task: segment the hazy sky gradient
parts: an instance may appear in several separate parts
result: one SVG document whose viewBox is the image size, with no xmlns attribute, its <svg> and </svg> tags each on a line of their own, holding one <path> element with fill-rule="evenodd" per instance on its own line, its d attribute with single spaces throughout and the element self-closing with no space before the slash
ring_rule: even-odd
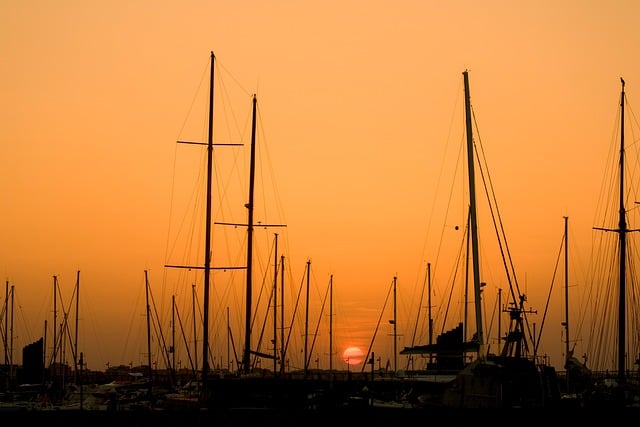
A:
<svg viewBox="0 0 640 427">
<path fill-rule="evenodd" d="M 436 263 L 440 239 L 458 242 L 454 225 L 464 226 L 464 210 L 441 231 L 447 181 L 455 166 L 443 163 L 449 145 L 461 143 L 462 71 L 469 70 L 472 103 L 519 278 L 534 309 L 544 309 L 563 231 L 563 216 L 569 216 L 574 258 L 587 257 L 596 203 L 615 126 L 621 76 L 625 78 L 631 105 L 640 92 L 639 30 L 640 3 L 636 1 L 334 1 L 312 2 L 286 1 L 0 1 L 0 45 L 4 62 L 0 70 L 0 116 L 3 141 L 0 150 L 0 274 L 16 291 L 14 359 L 21 360 L 21 347 L 41 337 L 45 319 L 52 321 L 52 276 L 58 275 L 66 306 L 71 299 L 78 269 L 81 273 L 81 347 L 90 368 L 145 362 L 144 337 L 139 336 L 144 314 L 144 270 L 148 270 L 156 301 L 167 314 L 172 292 L 187 300 L 191 287 L 172 282 L 165 269 L 169 232 L 175 230 L 175 162 L 189 149 L 176 147 L 176 140 L 203 137 L 186 134 L 184 124 L 212 51 L 231 76 L 228 86 L 241 85 L 238 107 L 244 125 L 253 92 L 259 98 L 261 143 L 267 146 L 281 211 L 271 219 L 287 222 L 284 247 L 294 289 L 304 280 L 305 261 L 312 260 L 315 311 L 333 274 L 336 322 L 335 353 L 353 344 L 366 350 L 380 318 L 375 354 L 389 360 L 391 311 L 381 314 L 393 277 L 397 277 L 399 349 L 409 344 L 426 262 Z M 551 306 L 543 350 L 555 365 L 562 366 L 562 300 L 559 289 Z M 242 284 L 227 294 L 242 326 Z M 486 306 L 493 307 L 500 283 L 488 281 Z M 454 259 L 438 258 L 444 284 Z M 234 340 L 240 352 L 243 331 L 235 329 Z M 328 367 L 326 348 L 319 353 L 321 367 Z M 221 323 L 226 315 L 218 305 L 215 322 Z M 201 164 L 193 162 L 179 170 L 199 169 Z M 318 339 L 327 347 L 326 332 Z M 246 186 L 239 198 L 246 204 Z M 576 285 L 584 279 L 572 273 Z M 224 349 L 215 352 L 226 361 Z M 442 299 L 442 287 L 433 296 Z"/>
</svg>

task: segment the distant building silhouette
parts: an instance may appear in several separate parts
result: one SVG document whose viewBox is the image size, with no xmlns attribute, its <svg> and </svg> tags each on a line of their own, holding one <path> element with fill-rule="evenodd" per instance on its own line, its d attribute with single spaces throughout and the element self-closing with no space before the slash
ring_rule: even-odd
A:
<svg viewBox="0 0 640 427">
<path fill-rule="evenodd" d="M 43 338 L 41 338 L 34 343 L 23 346 L 23 365 L 21 374 L 21 383 L 41 383 L 43 379 L 44 366 L 43 357 L 44 351 Z"/>
</svg>

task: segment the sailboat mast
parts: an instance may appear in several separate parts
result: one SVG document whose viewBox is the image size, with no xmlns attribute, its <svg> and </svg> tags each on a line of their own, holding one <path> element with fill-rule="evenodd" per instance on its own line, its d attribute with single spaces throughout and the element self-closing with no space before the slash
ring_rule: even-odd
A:
<svg viewBox="0 0 640 427">
<path fill-rule="evenodd" d="M 10 367 L 9 371 L 10 379 L 13 379 L 14 370 L 13 363 L 14 327 L 14 312 L 15 286 L 12 284 L 10 293 L 11 297 L 11 304 L 10 302 L 11 309 L 11 313 L 10 318 L 11 320 L 9 348 L 9 363 Z M 6 328 L 9 325 L 5 324 L 5 325 Z"/>
<path fill-rule="evenodd" d="M 309 298 L 310 276 L 310 266 L 311 262 L 309 259 L 307 262 L 307 272 L 306 289 L 306 293 L 305 306 L 306 304 L 305 313 L 305 322 L 304 345 L 304 374 L 305 380 L 307 376 L 308 364 L 308 328 L 309 306 Z"/>
<path fill-rule="evenodd" d="M 51 360 L 51 364 L 55 364 L 57 356 L 57 348 L 58 344 L 57 339 L 57 276 L 53 275 L 53 303 L 54 307 L 53 314 L 53 350 Z M 53 375 L 57 375 L 57 373 Z"/>
<path fill-rule="evenodd" d="M 332 372 L 333 368 L 333 273 L 330 277 L 330 294 L 329 317 L 329 371 Z"/>
<path fill-rule="evenodd" d="M 394 376 L 397 372 L 397 276 L 394 276 L 393 283 L 393 299 L 394 303 L 393 308 L 393 349 L 394 371 Z"/>
<path fill-rule="evenodd" d="M 275 377 L 277 373 L 277 349 L 278 345 L 277 338 L 277 297 L 278 263 L 278 235 L 276 232 L 274 235 L 274 272 L 273 295 L 273 360 L 273 371 Z"/>
<path fill-rule="evenodd" d="M 205 382 L 207 378 L 209 367 L 208 351 L 209 347 L 208 343 L 209 325 L 209 303 L 210 281 L 211 259 L 211 196 L 213 168 L 213 119 L 214 85 L 214 66 L 215 56 L 212 50 L 210 56 L 211 60 L 210 67 L 209 109 L 207 151 L 207 179 L 206 202 L 205 241 L 204 268 L 204 293 L 203 326 L 203 341 L 202 370 L 203 390 L 206 389 Z"/>
<path fill-rule="evenodd" d="M 5 349 L 4 360 L 5 366 L 9 366 L 9 354 L 8 335 L 7 337 L 8 331 L 8 312 L 9 314 L 8 306 L 9 296 L 8 292 L 9 286 L 9 282 L 7 279 L 5 286 L 5 300 L 4 309 L 5 318 L 4 325 L 5 325 L 3 337 L 3 341 L 5 345 L 4 348 Z"/>
<path fill-rule="evenodd" d="M 255 158 L 256 126 L 256 107 L 257 101 L 255 93 L 252 101 L 252 123 L 251 146 L 250 171 L 249 192 L 249 200 L 246 206 L 248 210 L 247 235 L 247 254 L 246 277 L 246 292 L 245 341 L 243 357 L 243 365 L 245 373 L 250 373 L 251 331 L 252 291 L 252 266 L 253 244 L 253 216 L 254 194 Z"/>
<path fill-rule="evenodd" d="M 624 128 L 625 82 L 621 77 L 621 84 L 622 88 L 620 102 L 621 111 L 620 134 L 620 160 L 619 205 L 619 230 L 618 228 L 620 253 L 619 264 L 619 300 L 618 321 L 619 325 L 618 348 L 618 373 L 620 384 L 625 384 L 625 339 L 626 329 L 625 321 L 626 265 L 626 233 L 628 232 L 626 221 L 626 211 L 624 201 L 624 155 L 625 151 L 624 144 Z"/>
<path fill-rule="evenodd" d="M 151 345 L 150 322 L 150 313 L 149 294 L 149 290 L 148 271 L 146 270 L 144 271 L 145 277 L 145 285 L 146 307 L 146 314 L 147 336 L 147 353 L 148 373 L 149 379 L 148 392 L 150 399 L 152 395 L 152 380 L 153 376 L 152 371 Z"/>
<path fill-rule="evenodd" d="M 171 370 L 172 378 L 177 372 L 176 367 L 175 334 L 175 322 L 176 322 L 175 318 L 176 308 L 175 299 L 175 295 L 172 295 L 172 311 L 171 330 L 172 334 L 171 345 L 171 353 L 172 357 L 171 366 Z"/>
<path fill-rule="evenodd" d="M 74 353 L 75 373 L 75 378 L 76 384 L 79 384 L 79 378 L 77 360 L 76 356 L 78 351 L 78 333 L 79 311 L 79 304 L 80 282 L 80 271 L 77 271 L 76 292 L 76 306 L 75 321 L 74 344 L 74 350 L 73 355 Z"/>
<path fill-rule="evenodd" d="M 498 289 L 498 303 L 497 318 L 498 322 L 497 323 L 497 329 L 498 335 L 497 333 L 498 350 L 501 354 L 502 331 L 501 328 L 502 306 L 502 289 Z"/>
<path fill-rule="evenodd" d="M 473 269 L 475 310 L 476 318 L 477 338 L 480 348 L 482 354 L 484 344 L 483 327 L 481 307 L 481 288 L 479 271 L 478 248 L 478 240 L 477 219 L 475 193 L 475 184 L 473 138 L 468 72 L 466 69 L 463 73 L 464 79 L 465 101 L 465 112 L 466 132 L 467 150 L 468 174 L 470 197 L 469 214 L 471 233 L 471 239 L 473 258 Z"/>
<path fill-rule="evenodd" d="M 428 291 L 428 300 L 427 304 L 428 310 L 428 343 L 429 345 L 433 344 L 433 320 L 432 316 L 431 297 L 431 264 L 427 262 L 427 269 Z"/>
<path fill-rule="evenodd" d="M 196 318 L 195 299 L 196 301 L 195 294 L 195 286 L 196 285 L 192 284 L 192 307 L 193 329 L 194 345 L 194 349 L 195 367 L 199 366 L 197 352 L 197 331 Z"/>
<path fill-rule="evenodd" d="M 284 305 L 285 289 L 284 276 L 285 260 L 284 256 L 281 256 L 281 264 L 280 268 L 281 280 L 281 304 L 282 306 L 280 311 L 281 323 L 281 339 L 280 370 L 281 374 L 285 374 L 285 357 L 284 322 Z"/>
<path fill-rule="evenodd" d="M 565 249 L 564 253 L 565 269 L 565 332 L 566 336 L 565 351 L 565 358 L 568 358 L 570 353 L 569 321 L 569 308 L 568 285 L 568 221 L 568 217 L 565 216 L 564 219 L 565 224 L 564 231 L 564 241 Z"/>
</svg>

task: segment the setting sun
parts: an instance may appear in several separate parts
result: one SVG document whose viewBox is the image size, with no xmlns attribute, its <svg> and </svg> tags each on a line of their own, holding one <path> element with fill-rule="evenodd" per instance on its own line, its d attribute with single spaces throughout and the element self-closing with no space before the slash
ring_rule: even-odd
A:
<svg viewBox="0 0 640 427">
<path fill-rule="evenodd" d="M 358 346 L 352 346 L 345 349 L 343 353 L 343 359 L 347 364 L 352 365 L 356 365 L 362 362 L 363 356 L 364 356 L 363 352 Z"/>
</svg>

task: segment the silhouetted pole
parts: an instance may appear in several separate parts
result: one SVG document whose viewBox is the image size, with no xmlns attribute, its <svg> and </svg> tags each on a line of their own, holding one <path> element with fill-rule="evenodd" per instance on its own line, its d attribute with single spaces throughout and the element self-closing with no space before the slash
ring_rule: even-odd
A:
<svg viewBox="0 0 640 427">
<path fill-rule="evenodd" d="M 433 323 L 431 301 L 431 268 L 430 263 L 427 263 L 428 288 L 428 342 L 430 345 L 433 344 Z"/>
<path fill-rule="evenodd" d="M 626 383 L 625 372 L 625 363 L 626 305 L 625 297 L 626 289 L 626 234 L 628 231 L 626 221 L 626 210 L 624 200 L 624 154 L 625 150 L 624 143 L 624 126 L 625 82 L 621 77 L 621 86 L 622 84 L 620 107 L 621 105 L 620 150 L 620 174 L 619 201 L 620 205 L 619 210 L 619 247 L 620 251 L 619 272 L 619 295 L 618 322 L 619 326 L 618 347 L 618 376 L 621 384 Z"/>
<path fill-rule="evenodd" d="M 564 219 L 565 224 L 564 231 L 564 240 L 565 250 L 564 254 L 565 266 L 565 330 L 566 334 L 565 353 L 565 358 L 568 358 L 570 353 L 569 326 L 569 308 L 568 285 L 568 217 L 565 216 Z"/>
<path fill-rule="evenodd" d="M 330 277 L 330 294 L 329 317 L 329 372 L 331 373 L 333 369 L 333 307 L 332 309 L 333 301 L 333 296 L 332 298 L 333 290 L 333 273 Z"/>
<path fill-rule="evenodd" d="M 195 367 L 199 366 L 197 353 L 197 334 L 196 309 L 195 305 L 196 297 L 195 284 L 192 284 L 192 308 L 193 326 L 194 348 L 194 355 Z"/>
<path fill-rule="evenodd" d="M 394 286 L 393 290 L 394 296 L 393 294 L 394 300 L 394 310 L 393 331 L 394 329 L 393 336 L 393 349 L 394 355 L 393 353 L 394 365 L 394 375 L 397 371 L 397 312 L 396 297 L 396 293 L 397 277 L 394 276 Z"/>
<path fill-rule="evenodd" d="M 284 276 L 285 260 L 284 256 L 281 256 L 281 271 L 280 269 L 281 277 L 281 304 L 282 306 L 280 311 L 281 319 L 281 345 L 280 368 L 280 372 L 284 375 L 285 369 L 285 352 L 284 329 L 284 294 L 285 290 L 284 281 Z"/>
<path fill-rule="evenodd" d="M 471 237 L 473 260 L 474 291 L 477 338 L 482 354 L 485 343 L 483 331 L 480 273 L 478 255 L 479 251 L 478 244 L 477 215 L 476 211 L 475 188 L 474 156 L 472 122 L 468 70 L 463 72 L 464 79 L 465 97 L 465 116 L 466 128 L 467 156 L 468 176 L 470 196 L 470 215 Z"/>
<path fill-rule="evenodd" d="M 9 309 L 8 311 L 9 303 L 9 282 L 7 279 L 5 286 L 5 312 L 4 310 L 5 317 L 4 326 L 5 324 L 3 340 L 4 344 L 4 356 L 5 366 L 9 366 L 9 353 L 8 330 L 8 317 Z"/>
<path fill-rule="evenodd" d="M 248 211 L 247 234 L 248 232 L 247 243 L 246 287 L 245 326 L 245 343 L 243 359 L 243 365 L 245 373 L 249 373 L 251 369 L 250 364 L 251 340 L 251 323 L 252 301 L 252 272 L 253 240 L 254 185 L 255 169 L 256 111 L 257 100 L 254 94 L 252 102 L 252 122 L 250 172 L 249 189 L 249 200 L 246 206 Z"/>
<path fill-rule="evenodd" d="M 311 261 L 309 259 L 307 262 L 307 270 L 306 293 L 306 298 L 305 321 L 304 348 L 304 376 L 306 379 L 308 367 L 308 356 L 307 358 L 308 350 L 308 328 L 309 306 L 309 297 L 310 275 L 310 265 Z"/>
<path fill-rule="evenodd" d="M 83 384 L 79 380 L 82 376 L 82 371 L 84 362 L 83 358 L 83 354 L 81 351 L 79 355 L 80 371 L 80 376 L 77 380 L 77 384 L 79 385 L 80 389 L 80 410 L 84 409 L 83 408 Z"/>
<path fill-rule="evenodd" d="M 500 354 L 501 352 L 501 343 L 502 339 L 501 334 L 501 325 L 502 309 L 502 305 L 501 301 L 502 297 L 502 289 L 498 289 L 498 326 L 497 324 L 498 330 L 498 349 Z"/>
<path fill-rule="evenodd" d="M 150 311 L 149 296 L 149 292 L 148 271 L 146 270 L 144 271 L 145 277 L 146 307 L 147 338 L 147 352 L 148 374 L 149 379 L 148 392 L 149 399 L 153 398 L 152 397 L 152 383 L 153 377 L 152 370 L 151 347 Z"/>
<path fill-rule="evenodd" d="M 53 316 L 53 329 L 52 327 L 53 333 L 53 352 L 51 360 L 53 365 L 56 361 L 57 355 L 57 276 L 53 275 L 53 303 L 54 307 Z M 54 377 L 56 371 L 54 368 Z"/>
<path fill-rule="evenodd" d="M 75 371 L 76 377 L 75 379 L 77 384 L 79 382 L 78 371 L 77 357 L 76 357 L 78 349 L 78 329 L 79 307 L 79 303 L 80 281 L 80 271 L 77 271 L 76 292 L 76 305 L 75 326 L 74 347 L 74 351 L 73 353 L 74 357 Z"/>
<path fill-rule="evenodd" d="M 274 271 L 273 294 L 273 347 L 273 372 L 275 377 L 277 373 L 277 360 L 278 362 L 277 353 L 277 291 L 278 269 L 278 256 L 277 252 L 278 242 L 278 234 L 274 232 Z"/>
<path fill-rule="evenodd" d="M 203 401 L 207 396 L 207 380 L 209 369 L 208 341 L 209 337 L 209 316 L 211 253 L 211 211 L 213 163 L 213 119 L 214 97 L 214 69 L 215 55 L 211 51 L 209 99 L 208 132 L 207 147 L 207 179 L 206 202 L 205 241 L 204 268 L 203 337 L 202 372 L 202 394 Z"/>
<path fill-rule="evenodd" d="M 175 314 L 176 312 L 175 295 L 172 295 L 172 342 L 171 346 L 172 360 L 172 365 L 171 369 L 175 374 L 176 370 L 176 362 L 175 357 L 176 359 L 175 344 Z"/>
</svg>

